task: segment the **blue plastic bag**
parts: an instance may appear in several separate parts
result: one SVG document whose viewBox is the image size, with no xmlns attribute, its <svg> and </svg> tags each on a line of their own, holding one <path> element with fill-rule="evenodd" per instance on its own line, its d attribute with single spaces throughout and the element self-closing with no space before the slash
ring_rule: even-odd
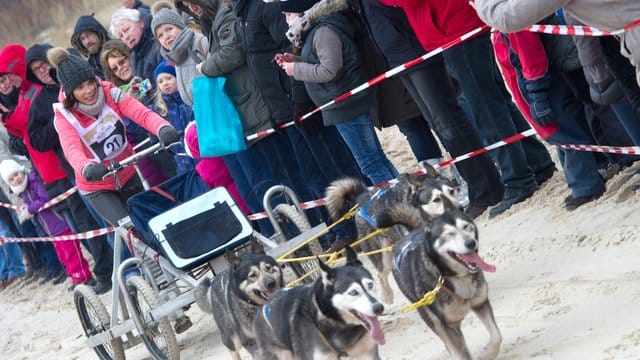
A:
<svg viewBox="0 0 640 360">
<path fill-rule="evenodd" d="M 202 76 L 192 80 L 194 99 L 194 115 L 196 123 L 201 157 L 216 157 L 236 153 L 247 149 L 241 120 L 231 100 L 224 91 L 225 77 L 212 77 Z"/>
</svg>

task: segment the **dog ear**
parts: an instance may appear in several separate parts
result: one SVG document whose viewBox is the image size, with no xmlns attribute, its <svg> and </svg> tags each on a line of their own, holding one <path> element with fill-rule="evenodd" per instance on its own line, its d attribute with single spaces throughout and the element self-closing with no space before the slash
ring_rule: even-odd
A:
<svg viewBox="0 0 640 360">
<path fill-rule="evenodd" d="M 347 260 L 346 264 L 348 265 L 357 266 L 357 265 L 362 266 L 362 264 L 358 259 L 356 252 L 349 246 L 348 245 L 344 248 L 346 255 Z"/>
<path fill-rule="evenodd" d="M 252 237 L 250 241 L 250 245 L 251 253 L 256 254 L 265 254 L 264 248 L 262 244 L 254 237 Z"/>
<path fill-rule="evenodd" d="M 231 266 L 231 270 L 236 270 L 239 266 L 240 265 L 240 261 L 239 259 L 233 251 L 229 249 L 227 249 L 225 253 L 225 257 L 227 261 Z"/>
<path fill-rule="evenodd" d="M 422 161 L 421 163 L 420 161 L 420 165 L 426 173 L 424 174 L 431 178 L 436 178 L 439 176 L 435 168 L 426 161 Z"/>
<path fill-rule="evenodd" d="M 334 277 L 334 269 L 329 266 L 323 262 L 320 258 L 316 256 L 316 258 L 318 262 L 320 268 L 323 273 L 323 278 L 327 280 L 328 281 L 332 281 Z"/>
</svg>

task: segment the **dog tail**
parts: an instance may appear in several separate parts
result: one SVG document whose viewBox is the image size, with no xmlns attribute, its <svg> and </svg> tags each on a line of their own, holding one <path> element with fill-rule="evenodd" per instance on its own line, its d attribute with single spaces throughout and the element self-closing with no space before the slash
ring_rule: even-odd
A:
<svg viewBox="0 0 640 360">
<path fill-rule="evenodd" d="M 400 204 L 393 207 L 387 208 L 377 215 L 376 220 L 377 226 L 380 228 L 390 227 L 394 225 L 404 225 L 410 231 L 417 229 L 423 222 L 420 211 L 414 207 L 404 204 Z"/>
<path fill-rule="evenodd" d="M 210 278 L 206 277 L 196 286 L 195 292 L 195 296 L 197 305 L 199 306 L 201 310 L 207 313 L 213 313 L 212 304 L 211 293 L 209 290 L 211 286 L 211 282 Z"/>
<path fill-rule="evenodd" d="M 368 191 L 366 184 L 359 180 L 354 178 L 344 178 L 333 181 L 327 188 L 325 194 L 327 201 L 327 208 L 332 219 L 337 220 L 347 212 L 356 202 L 359 195 Z"/>
</svg>

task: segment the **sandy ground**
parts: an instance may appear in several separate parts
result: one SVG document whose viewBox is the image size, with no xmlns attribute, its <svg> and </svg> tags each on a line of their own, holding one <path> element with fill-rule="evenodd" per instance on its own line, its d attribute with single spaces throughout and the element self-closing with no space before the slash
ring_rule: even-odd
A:
<svg viewBox="0 0 640 360">
<path fill-rule="evenodd" d="M 615 176 L 607 184 L 608 190 L 603 197 L 570 213 L 563 209 L 562 201 L 568 193 L 562 172 L 558 172 L 530 199 L 490 222 L 484 213 L 477 221 L 480 230 L 481 254 L 486 261 L 497 265 L 497 272 L 486 275 L 490 289 L 490 297 L 503 338 L 499 359 L 633 359 L 640 355 L 640 311 L 636 303 L 640 297 L 640 239 L 640 197 L 628 190 L 628 185 L 640 182 L 640 163 Z M 0 346 L 0 359 L 90 359 L 96 356 L 85 345 L 83 332 L 78 321 L 67 282 L 60 286 L 26 287 L 22 284 L 15 284 L 0 293 L 0 333 L 4 334 Z M 441 341 L 428 329 L 415 312 L 383 321 L 387 342 L 380 350 L 384 359 L 449 359 Z M 228 353 L 221 343 L 212 317 L 193 306 L 188 313 L 194 323 L 193 327 L 178 337 L 182 359 L 229 359 Z M 402 136 L 394 129 L 385 129 L 381 136 L 384 147 L 398 168 L 404 171 L 414 170 L 415 162 Z M 468 315 L 462 327 L 471 349 L 479 349 L 489 337 L 475 315 Z M 141 345 L 126 352 L 128 359 L 149 359 L 145 348 Z M 406 302 L 396 290 L 396 307 Z M 100 297 L 110 310 L 110 296 L 104 295 Z"/>
</svg>

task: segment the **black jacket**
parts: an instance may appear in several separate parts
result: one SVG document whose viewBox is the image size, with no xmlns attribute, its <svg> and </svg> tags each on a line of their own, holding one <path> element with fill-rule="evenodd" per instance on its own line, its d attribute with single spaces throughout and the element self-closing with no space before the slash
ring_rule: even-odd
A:
<svg viewBox="0 0 640 360">
<path fill-rule="evenodd" d="M 291 99 L 291 85 L 292 81 L 273 59 L 276 53 L 290 52 L 291 45 L 285 34 L 288 28 L 284 16 L 280 11 L 278 2 L 265 3 L 261 0 L 233 0 L 232 5 L 233 11 L 240 20 L 239 26 L 248 65 L 275 120 L 279 124 L 291 121 L 293 117 L 293 107 Z"/>
<path fill-rule="evenodd" d="M 27 78 L 33 82 L 42 85 L 42 89 L 33 101 L 30 108 L 27 128 L 29 140 L 34 149 L 43 152 L 53 150 L 62 164 L 66 174 L 71 179 L 75 178 L 74 171 L 66 159 L 62 150 L 57 132 L 54 126 L 54 112 L 51 104 L 57 103 L 60 89 L 59 84 L 51 85 L 46 85 L 39 81 L 27 66 Z M 33 45 L 28 51 L 26 56 L 27 64 L 35 60 L 40 60 L 47 61 L 46 52 L 51 46 L 47 45 Z"/>
</svg>

